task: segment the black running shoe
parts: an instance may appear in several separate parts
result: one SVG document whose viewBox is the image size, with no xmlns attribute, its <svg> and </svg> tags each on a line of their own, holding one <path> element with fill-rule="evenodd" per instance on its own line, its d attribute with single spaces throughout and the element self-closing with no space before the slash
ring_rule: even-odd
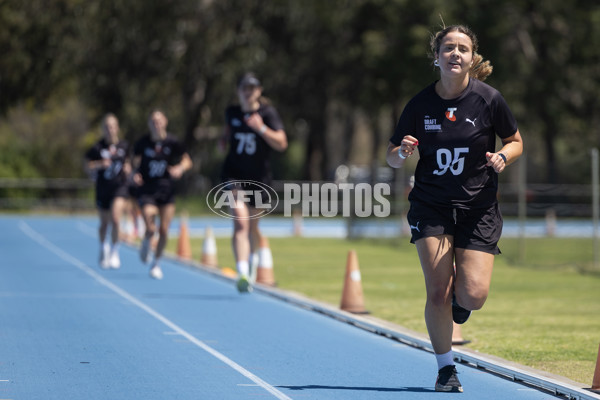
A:
<svg viewBox="0 0 600 400">
<path fill-rule="evenodd" d="M 435 391 L 440 392 L 464 392 L 461 384 L 457 377 L 457 371 L 454 365 L 449 365 L 442 368 L 438 371 L 438 375 L 435 386 Z"/>
<path fill-rule="evenodd" d="M 469 318 L 471 314 L 471 311 L 466 309 L 462 307 L 456 302 L 456 298 L 454 294 L 453 296 L 452 301 L 452 309 L 453 321 L 458 324 L 464 324 Z"/>
</svg>

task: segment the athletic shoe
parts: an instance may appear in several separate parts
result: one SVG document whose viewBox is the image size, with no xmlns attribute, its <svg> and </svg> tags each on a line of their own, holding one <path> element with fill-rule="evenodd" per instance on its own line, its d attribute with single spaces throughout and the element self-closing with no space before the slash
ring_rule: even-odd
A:
<svg viewBox="0 0 600 400">
<path fill-rule="evenodd" d="M 457 371 L 454 365 L 449 365 L 442 368 L 438 371 L 438 375 L 435 386 L 435 391 L 440 392 L 464 392 L 461 384 L 457 377 Z"/>
<path fill-rule="evenodd" d="M 248 277 L 244 275 L 243 275 L 238 279 L 237 284 L 237 288 L 240 293 L 244 293 L 251 292 L 252 290 L 252 286 L 250 282 Z"/>
<path fill-rule="evenodd" d="M 161 280 L 163 277 L 163 273 L 159 265 L 155 263 L 152 267 L 149 272 L 150 276 L 151 277 L 157 280 Z"/>
<path fill-rule="evenodd" d="M 140 252 L 140 257 L 143 263 L 147 263 L 149 261 L 150 249 L 150 239 L 149 239 L 145 237 L 144 238 L 141 243 Z"/>
<path fill-rule="evenodd" d="M 452 301 L 452 307 L 453 321 L 458 324 L 464 324 L 469 318 L 471 314 L 471 311 L 466 309 L 462 307 L 456 302 L 456 298 L 454 294 L 453 296 Z"/>
<path fill-rule="evenodd" d="M 110 267 L 110 247 L 105 244 L 101 247 L 99 259 L 99 264 L 102 269 L 109 269 Z"/>
<path fill-rule="evenodd" d="M 119 255 L 118 250 L 112 248 L 110 256 L 109 263 L 109 264 L 112 269 L 119 269 L 121 265 L 121 263 Z"/>
</svg>

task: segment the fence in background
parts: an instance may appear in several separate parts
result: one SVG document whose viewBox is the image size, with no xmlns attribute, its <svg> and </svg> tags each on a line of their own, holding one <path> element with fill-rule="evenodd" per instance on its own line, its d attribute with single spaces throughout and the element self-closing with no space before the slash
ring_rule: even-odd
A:
<svg viewBox="0 0 600 400">
<path fill-rule="evenodd" d="M 558 219 L 575 219 L 593 222 L 593 235 L 594 250 L 593 263 L 595 270 L 600 270 L 600 259 L 599 210 L 600 194 L 598 149 L 591 150 L 592 179 L 591 184 L 538 184 L 525 182 L 525 162 L 519 163 L 518 182 L 505 182 L 501 184 L 499 193 L 500 207 L 504 216 L 518 221 L 519 227 L 518 237 L 522 239 L 526 238 L 526 224 L 531 225 L 532 219 L 545 219 L 546 235 L 552 236 L 552 228 Z M 74 213 L 95 211 L 94 192 L 94 182 L 88 179 L 22 179 L 0 178 L 0 212 L 59 212 Z M 392 217 L 400 224 L 400 229 L 395 230 L 402 235 L 409 235 L 409 230 L 404 218 L 408 208 L 406 197 L 410 189 L 411 178 L 404 175 L 406 171 L 395 175 L 384 171 L 391 189 L 390 199 Z M 356 217 L 345 218 L 347 237 L 359 237 L 365 232 L 359 228 L 363 219 Z M 188 191 L 187 196 L 195 202 L 205 202 L 207 190 Z M 520 240 L 518 260 L 523 261 L 525 257 L 526 240 Z M 272 185 L 282 195 L 284 182 L 278 181 Z M 272 215 L 282 215 L 285 208 L 281 204 Z M 339 200 L 344 197 L 340 193 Z"/>
<path fill-rule="evenodd" d="M 503 215 L 507 217 L 517 217 L 523 213 L 529 218 L 580 218 L 591 219 L 594 215 L 593 206 L 594 188 L 592 184 L 541 184 L 529 183 L 523 186 L 518 183 L 501 183 L 499 194 L 500 205 Z M 95 210 L 94 199 L 94 183 L 86 179 L 22 179 L 0 178 L 0 211 L 51 211 L 68 212 L 91 211 Z M 391 194 L 389 198 L 392 205 L 392 215 L 401 216 L 408 208 L 406 196 L 411 187 L 391 183 Z M 206 193 L 199 191 L 188 191 L 187 196 L 205 199 Z M 272 185 L 282 195 L 283 182 L 279 181 Z M 280 205 L 275 214 L 283 214 L 283 206 Z M 342 199 L 341 193 L 338 199 Z"/>
<path fill-rule="evenodd" d="M 94 210 L 93 189 L 94 183 L 88 179 L 50 179 L 38 178 L 26 179 L 0 178 L 0 211 L 45 211 L 74 212 Z"/>
</svg>

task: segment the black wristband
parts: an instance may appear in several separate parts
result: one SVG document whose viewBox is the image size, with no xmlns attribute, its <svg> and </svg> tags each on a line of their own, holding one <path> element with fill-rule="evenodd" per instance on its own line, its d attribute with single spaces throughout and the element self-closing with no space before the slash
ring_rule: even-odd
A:
<svg viewBox="0 0 600 400">
<path fill-rule="evenodd" d="M 498 153 L 498 154 L 503 160 L 505 164 L 507 161 L 507 160 L 506 156 L 502 153 Z"/>
</svg>

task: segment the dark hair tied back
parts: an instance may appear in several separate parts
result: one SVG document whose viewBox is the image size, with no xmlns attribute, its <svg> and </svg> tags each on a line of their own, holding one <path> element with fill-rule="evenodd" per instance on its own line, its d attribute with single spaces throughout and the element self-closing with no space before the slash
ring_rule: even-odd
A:
<svg viewBox="0 0 600 400">
<path fill-rule="evenodd" d="M 433 58 L 437 54 L 439 54 L 441 43 L 446 35 L 451 32 L 459 32 L 464 34 L 470 38 L 472 42 L 473 58 L 473 62 L 469 72 L 470 77 L 483 81 L 492 73 L 493 67 L 489 60 L 484 61 L 482 56 L 477 52 L 478 48 L 478 40 L 475 34 L 469 27 L 462 25 L 450 25 L 432 35 L 430 42 L 430 46 Z"/>
</svg>

